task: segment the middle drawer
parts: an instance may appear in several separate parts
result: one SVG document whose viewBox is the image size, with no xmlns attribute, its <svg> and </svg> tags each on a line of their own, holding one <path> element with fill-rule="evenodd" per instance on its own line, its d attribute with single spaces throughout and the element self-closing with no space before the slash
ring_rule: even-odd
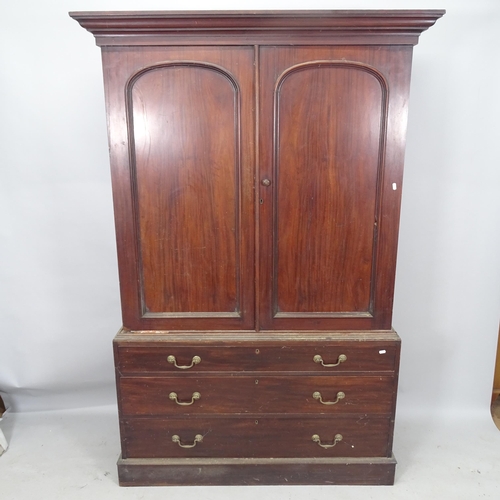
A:
<svg viewBox="0 0 500 500">
<path fill-rule="evenodd" d="M 395 388 L 395 380 L 393 376 L 281 376 L 257 376 L 195 377 L 184 377 L 119 377 L 119 386 L 121 401 L 121 411 L 123 416 L 170 415 L 237 413 L 257 414 L 266 413 L 357 414 L 391 414 Z"/>
</svg>

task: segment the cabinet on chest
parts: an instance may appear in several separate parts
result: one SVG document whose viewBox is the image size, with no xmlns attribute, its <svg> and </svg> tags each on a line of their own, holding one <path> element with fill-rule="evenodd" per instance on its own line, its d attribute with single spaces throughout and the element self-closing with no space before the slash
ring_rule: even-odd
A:
<svg viewBox="0 0 500 500">
<path fill-rule="evenodd" d="M 412 51 L 421 32 L 433 24 L 444 11 L 212 12 L 71 13 L 94 36 L 102 50 L 123 319 L 123 327 L 114 342 L 122 452 L 118 467 L 121 485 L 220 484 L 393 484 L 395 465 L 392 448 L 400 341 L 391 324 L 407 110 Z"/>
</svg>

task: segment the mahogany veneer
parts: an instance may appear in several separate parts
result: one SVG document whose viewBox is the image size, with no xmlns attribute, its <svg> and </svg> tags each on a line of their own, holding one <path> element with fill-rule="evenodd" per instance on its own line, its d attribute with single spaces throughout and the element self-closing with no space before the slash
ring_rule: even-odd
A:
<svg viewBox="0 0 500 500">
<path fill-rule="evenodd" d="M 392 448 L 400 342 L 391 325 L 397 242 L 412 51 L 421 32 L 431 26 L 445 11 L 282 11 L 271 12 L 80 12 L 70 14 L 92 33 L 102 50 L 123 317 L 123 326 L 114 342 L 122 449 L 118 466 L 121 485 L 246 484 L 393 484 L 395 465 Z"/>
</svg>

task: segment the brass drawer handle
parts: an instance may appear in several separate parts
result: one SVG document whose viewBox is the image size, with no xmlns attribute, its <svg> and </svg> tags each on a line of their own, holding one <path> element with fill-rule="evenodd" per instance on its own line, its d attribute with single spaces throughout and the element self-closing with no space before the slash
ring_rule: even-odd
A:
<svg viewBox="0 0 500 500">
<path fill-rule="evenodd" d="M 176 443 L 182 448 L 187 448 L 185 449 L 194 448 L 198 442 L 202 442 L 203 440 L 203 436 L 199 434 L 195 435 L 195 436 L 193 444 L 182 444 L 179 436 L 177 435 L 173 435 L 172 438 L 172 442 Z"/>
<path fill-rule="evenodd" d="M 197 400 L 201 399 L 201 394 L 198 392 L 194 392 L 192 395 L 191 401 L 187 402 L 183 402 L 178 400 L 178 398 L 177 393 L 173 392 L 172 391 L 169 395 L 169 399 L 175 401 L 178 405 L 182 406 L 186 406 L 191 405 Z"/>
<path fill-rule="evenodd" d="M 315 434 L 312 437 L 312 441 L 316 443 L 323 448 L 327 449 L 336 446 L 337 443 L 343 440 L 343 436 L 341 434 L 337 434 L 335 435 L 333 444 L 322 444 L 319 435 Z"/>
<path fill-rule="evenodd" d="M 344 354 L 340 354 L 338 358 L 336 363 L 332 364 L 325 364 L 321 356 L 322 355 L 315 355 L 312 360 L 316 363 L 320 363 L 322 366 L 327 367 L 335 367 L 339 365 L 347 360 L 347 356 Z"/>
<path fill-rule="evenodd" d="M 318 400 L 321 404 L 328 405 L 334 405 L 338 403 L 341 400 L 345 398 L 345 393 L 341 391 L 338 392 L 336 396 L 336 400 L 334 401 L 323 401 L 322 396 L 320 392 L 317 391 L 313 393 L 312 397 L 316 400 Z"/>
<path fill-rule="evenodd" d="M 178 365 L 176 359 L 176 357 L 170 354 L 167 358 L 168 363 L 173 364 L 176 368 L 181 369 L 189 369 L 198 364 L 201 363 L 201 358 L 198 356 L 194 356 L 190 365 Z"/>
</svg>

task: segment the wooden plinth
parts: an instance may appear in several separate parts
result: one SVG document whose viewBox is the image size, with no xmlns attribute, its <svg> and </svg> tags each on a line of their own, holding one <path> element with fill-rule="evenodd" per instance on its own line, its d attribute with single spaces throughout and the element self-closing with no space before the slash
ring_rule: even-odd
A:
<svg viewBox="0 0 500 500">
<path fill-rule="evenodd" d="M 119 482 L 121 486 L 170 486 L 193 485 L 303 485 L 307 484 L 324 485 L 393 485 L 396 462 L 393 455 L 391 458 L 362 458 L 300 459 L 296 458 L 284 459 L 202 459 L 198 458 L 188 459 L 118 459 Z"/>
</svg>

